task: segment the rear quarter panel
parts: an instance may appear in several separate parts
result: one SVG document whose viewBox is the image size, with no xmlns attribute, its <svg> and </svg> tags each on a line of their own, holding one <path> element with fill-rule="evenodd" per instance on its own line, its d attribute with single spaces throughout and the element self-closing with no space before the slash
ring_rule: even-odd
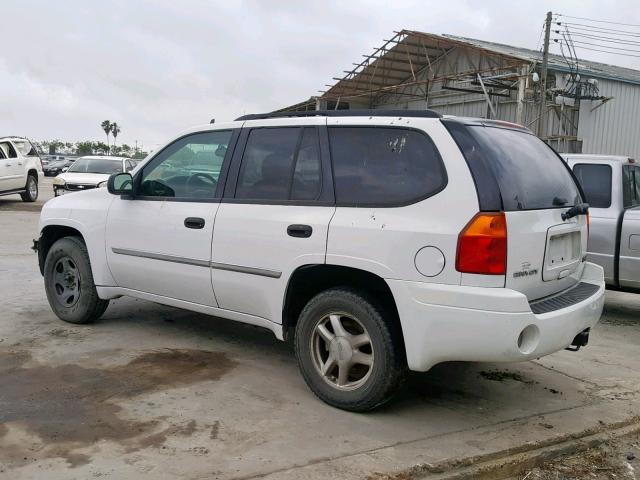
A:
<svg viewBox="0 0 640 480">
<path fill-rule="evenodd" d="M 327 263 L 352 267 L 369 271 L 383 278 L 449 284 L 461 284 L 461 274 L 455 267 L 458 234 L 478 210 L 477 193 L 465 160 L 451 136 L 438 119 L 407 119 L 389 118 L 385 120 L 364 118 L 358 119 L 329 118 L 328 125 L 386 125 L 419 129 L 428 134 L 436 145 L 444 162 L 448 178 L 447 186 L 434 196 L 410 205 L 401 207 L 337 207 L 329 228 L 327 252 Z M 422 275 L 416 268 L 416 254 L 425 247 L 434 247 L 440 250 L 445 259 L 441 273 L 431 276 Z"/>
</svg>

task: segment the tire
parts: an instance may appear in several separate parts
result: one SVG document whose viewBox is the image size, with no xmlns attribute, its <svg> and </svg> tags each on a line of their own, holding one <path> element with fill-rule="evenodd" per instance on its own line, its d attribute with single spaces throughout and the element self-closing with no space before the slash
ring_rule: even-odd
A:
<svg viewBox="0 0 640 480">
<path fill-rule="evenodd" d="M 35 202 L 38 197 L 38 182 L 37 177 L 30 174 L 27 177 L 25 188 L 25 192 L 19 194 L 24 202 Z"/>
<path fill-rule="evenodd" d="M 400 330 L 394 317 L 374 302 L 364 293 L 346 288 L 332 288 L 317 295 L 310 300 L 301 313 L 296 326 L 294 345 L 299 368 L 309 388 L 324 402 L 341 409 L 357 412 L 369 411 L 389 401 L 404 379 L 407 368 Z M 347 370 L 346 378 L 341 376 L 343 367 Z M 334 328 L 338 321 L 343 330 Z M 369 343 L 363 343 L 368 335 Z M 323 367 L 327 369 L 324 375 L 322 371 Z M 367 361 L 360 365 L 360 360 Z M 330 358 L 335 365 L 331 366 Z"/>
<path fill-rule="evenodd" d="M 47 254 L 44 267 L 44 277 L 46 294 L 50 305 L 55 314 L 62 320 L 70 323 L 79 324 L 89 323 L 98 319 L 105 311 L 110 301 L 100 299 L 97 293 L 92 274 L 89 257 L 86 246 L 80 237 L 64 237 L 54 243 Z"/>
</svg>

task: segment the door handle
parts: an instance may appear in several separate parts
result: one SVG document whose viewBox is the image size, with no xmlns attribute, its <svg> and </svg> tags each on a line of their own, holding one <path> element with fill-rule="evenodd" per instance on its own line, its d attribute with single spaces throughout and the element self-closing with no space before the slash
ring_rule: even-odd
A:
<svg viewBox="0 0 640 480">
<path fill-rule="evenodd" d="M 294 224 L 287 227 L 287 234 L 292 237 L 303 238 L 307 238 L 311 236 L 313 230 L 311 226 L 298 224 Z"/>
<path fill-rule="evenodd" d="M 203 218 L 197 217 L 187 217 L 184 221 L 184 225 L 186 228 L 195 229 L 202 229 L 205 225 L 205 221 Z"/>
</svg>

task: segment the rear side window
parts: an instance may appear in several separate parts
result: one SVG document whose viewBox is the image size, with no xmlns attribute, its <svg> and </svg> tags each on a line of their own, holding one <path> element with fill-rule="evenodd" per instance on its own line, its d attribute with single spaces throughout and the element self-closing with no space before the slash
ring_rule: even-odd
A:
<svg viewBox="0 0 640 480">
<path fill-rule="evenodd" d="M 481 125 L 464 125 L 454 122 L 443 122 L 455 139 L 465 158 L 476 183 L 481 209 L 512 211 L 559 208 L 572 206 L 582 201 L 579 189 L 569 169 L 561 158 L 541 140 L 531 133 L 513 129 Z"/>
<path fill-rule="evenodd" d="M 318 133 L 316 127 L 284 127 L 282 128 L 260 128 L 252 130 L 249 135 L 243 156 L 235 195 L 235 199 L 284 201 L 293 200 L 314 200 L 319 197 L 321 186 L 321 172 Z"/>
<path fill-rule="evenodd" d="M 574 173 L 582 187 L 587 203 L 594 208 L 609 208 L 611 205 L 612 170 L 609 165 L 585 164 L 576 164 L 573 168 Z"/>
<path fill-rule="evenodd" d="M 396 206 L 409 204 L 421 200 L 437 193 L 446 187 L 447 180 L 446 172 L 441 158 L 435 146 L 429 137 L 418 131 L 400 128 L 372 127 L 329 127 L 329 134 L 335 181 L 336 198 L 338 205 L 349 206 Z"/>
<path fill-rule="evenodd" d="M 624 204 L 625 208 L 634 207 L 640 205 L 640 167 L 634 166 L 623 166 L 623 188 Z"/>
</svg>

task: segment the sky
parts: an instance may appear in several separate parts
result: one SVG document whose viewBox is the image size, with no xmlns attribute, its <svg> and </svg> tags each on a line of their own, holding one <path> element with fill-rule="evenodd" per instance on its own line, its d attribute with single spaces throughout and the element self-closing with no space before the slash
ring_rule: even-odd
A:
<svg viewBox="0 0 640 480">
<path fill-rule="evenodd" d="M 402 28 L 435 33 L 447 33 L 537 49 L 546 12 L 640 24 L 640 3 L 636 0 L 608 1 L 537 1 L 393 0 L 254 1 L 140 0 L 63 0 L 2 0 L 2 27 L 0 31 L 0 135 L 22 135 L 37 140 L 106 140 L 99 124 L 106 119 L 117 122 L 122 129 L 117 141 L 153 150 L 190 126 L 209 122 L 231 120 L 242 114 L 269 111 L 307 99 L 337 76 Z M 579 57 L 640 69 L 640 59 L 578 50 Z"/>
</svg>

